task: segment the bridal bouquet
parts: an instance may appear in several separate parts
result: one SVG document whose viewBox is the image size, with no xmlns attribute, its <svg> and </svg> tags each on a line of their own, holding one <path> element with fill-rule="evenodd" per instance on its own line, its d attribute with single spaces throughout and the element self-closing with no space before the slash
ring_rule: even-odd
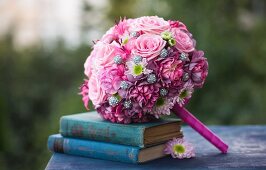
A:
<svg viewBox="0 0 266 170">
<path fill-rule="evenodd" d="M 203 86 L 208 73 L 208 64 L 207 60 L 204 56 L 204 52 L 196 49 L 196 42 L 187 28 L 182 22 L 169 20 L 167 21 L 162 18 L 155 16 L 146 16 L 134 19 L 122 19 L 107 31 L 100 40 L 96 41 L 91 52 L 84 65 L 86 78 L 81 88 L 82 99 L 87 110 L 89 101 L 91 100 L 99 114 L 106 120 L 116 123 L 123 123 L 146 122 L 158 118 L 163 115 L 170 115 L 171 111 L 182 119 L 224 153 L 227 152 L 228 146 L 218 137 L 188 111 L 184 107 L 191 97 L 194 90 Z"/>
<path fill-rule="evenodd" d="M 183 23 L 178 21 L 166 21 L 162 18 L 155 16 L 149 17 L 142 17 L 135 19 L 122 19 L 114 26 L 107 31 L 99 41 L 95 42 L 92 53 L 87 59 L 85 63 L 85 74 L 87 77 L 81 89 L 84 104 L 88 109 L 88 101 L 91 100 L 98 112 L 107 120 L 118 123 L 145 122 L 154 118 L 158 118 L 162 115 L 169 115 L 171 110 L 176 103 L 182 106 L 185 100 L 189 99 L 193 93 L 194 89 L 202 87 L 208 72 L 208 64 L 203 52 L 196 50 L 196 43 L 191 34 Z"/>
</svg>

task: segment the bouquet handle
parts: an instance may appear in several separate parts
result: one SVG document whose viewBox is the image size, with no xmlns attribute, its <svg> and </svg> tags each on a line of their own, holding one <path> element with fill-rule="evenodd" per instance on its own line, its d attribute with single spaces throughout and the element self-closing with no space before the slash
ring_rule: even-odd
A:
<svg viewBox="0 0 266 170">
<path fill-rule="evenodd" d="M 192 114 L 186 109 L 176 104 L 172 109 L 175 114 L 179 117 L 186 123 L 189 125 L 195 130 L 202 136 L 206 139 L 211 143 L 223 153 L 227 153 L 228 147 L 228 145 L 220 138 L 215 134 L 206 126 L 200 121 Z"/>
</svg>

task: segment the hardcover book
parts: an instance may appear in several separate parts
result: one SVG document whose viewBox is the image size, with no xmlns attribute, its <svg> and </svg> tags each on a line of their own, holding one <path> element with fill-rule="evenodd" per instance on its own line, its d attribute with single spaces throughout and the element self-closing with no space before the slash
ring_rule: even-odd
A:
<svg viewBox="0 0 266 170">
<path fill-rule="evenodd" d="M 55 134 L 48 137 L 48 149 L 53 152 L 62 153 L 80 156 L 100 159 L 130 163 L 143 163 L 149 161 L 166 156 L 163 152 L 165 145 L 163 144 L 158 145 L 146 148 L 142 148 L 133 146 L 122 145 L 103 142 L 86 140 L 71 138 L 64 137 L 59 134 Z"/>
<path fill-rule="evenodd" d="M 60 134 L 65 137 L 72 137 L 106 142 L 126 145 L 142 147 L 142 148 L 162 143 L 175 137 L 183 137 L 181 129 L 181 119 L 171 119 L 171 118 L 155 120 L 154 122 L 145 123 L 127 124 L 122 124 L 112 123 L 108 121 L 102 119 L 97 112 L 87 112 L 89 113 L 84 113 L 69 115 L 61 117 L 60 122 Z"/>
</svg>

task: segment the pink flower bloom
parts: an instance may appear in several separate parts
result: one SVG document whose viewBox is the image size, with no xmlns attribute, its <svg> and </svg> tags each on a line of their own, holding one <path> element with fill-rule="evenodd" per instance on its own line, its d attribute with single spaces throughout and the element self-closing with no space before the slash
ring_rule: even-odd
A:
<svg viewBox="0 0 266 170">
<path fill-rule="evenodd" d="M 90 55 L 91 56 L 88 56 L 84 64 L 84 73 L 88 78 L 91 77 L 93 69 L 93 62 L 96 58 L 97 56 L 95 55 L 96 51 L 93 50 Z"/>
<path fill-rule="evenodd" d="M 177 84 L 179 84 L 181 78 L 183 74 L 183 65 L 181 60 L 178 60 L 173 57 L 169 57 L 162 61 L 159 66 L 160 67 L 159 72 L 160 70 L 160 75 L 164 81 L 165 80 L 167 82 L 171 82 Z"/>
<path fill-rule="evenodd" d="M 124 76 L 124 71 L 125 69 L 123 65 L 112 65 L 114 66 L 104 67 L 104 68 L 102 72 L 100 73 L 99 78 L 101 86 L 101 87 L 106 93 L 113 94 L 117 93 L 119 88 L 120 88 L 121 81 L 126 79 L 126 76 Z"/>
<path fill-rule="evenodd" d="M 130 121 L 130 117 L 126 116 L 123 112 L 123 106 L 120 104 L 113 108 L 114 110 L 114 115 L 117 119 L 117 122 L 125 123 L 126 124 L 130 123 L 131 119 Z"/>
<path fill-rule="evenodd" d="M 155 118 L 151 115 L 147 114 L 143 114 L 143 113 L 133 109 L 127 110 L 129 109 L 123 109 L 121 104 L 116 105 L 118 106 L 112 107 L 108 106 L 104 104 L 101 105 L 101 106 L 97 108 L 97 112 L 101 115 L 103 119 L 108 120 L 114 123 L 128 124 L 129 123 L 133 122 L 137 123 L 147 122 L 153 119 Z"/>
<path fill-rule="evenodd" d="M 191 59 L 191 63 L 189 65 L 189 69 L 191 72 L 191 79 L 193 82 L 195 87 L 197 88 L 201 88 L 203 85 L 206 78 L 208 74 L 208 64 L 207 59 L 202 56 L 204 56 L 204 52 L 202 51 L 194 51 Z"/>
<path fill-rule="evenodd" d="M 120 19 L 120 21 L 114 26 L 114 30 L 115 34 L 117 34 L 118 37 L 120 37 L 124 35 L 126 33 L 128 33 L 128 26 L 129 28 L 128 21 L 125 19 Z"/>
<path fill-rule="evenodd" d="M 130 116 L 129 118 L 127 115 L 125 115 L 122 109 L 123 108 L 121 104 L 119 104 L 114 107 L 107 106 L 103 105 L 98 108 L 97 110 L 100 114 L 105 120 L 108 120 L 114 123 L 118 123 L 127 124 L 131 122 Z"/>
<path fill-rule="evenodd" d="M 157 84 L 148 84 L 145 82 L 143 82 L 141 83 L 131 87 L 128 92 L 129 98 L 130 99 L 134 102 L 138 103 L 143 110 L 144 112 L 149 111 L 152 109 L 159 96 L 159 85 Z"/>
<path fill-rule="evenodd" d="M 108 43 L 106 44 L 111 44 L 113 41 L 118 39 L 118 37 L 114 34 L 107 34 L 103 36 L 101 40 L 101 42 Z"/>
<path fill-rule="evenodd" d="M 163 115 L 170 115 L 170 109 L 172 109 L 174 105 L 173 100 L 173 99 L 166 98 L 160 97 L 159 97 L 156 102 L 151 112 L 149 113 L 155 116 L 157 118 L 158 118 Z"/>
<path fill-rule="evenodd" d="M 98 41 L 94 46 L 94 48 L 90 55 L 87 59 L 84 65 L 85 69 L 85 76 L 86 74 L 89 78 L 93 72 L 98 73 L 103 67 L 112 66 L 114 63 L 114 57 L 119 54 L 120 55 L 124 56 L 124 54 L 120 54 L 124 52 L 123 51 L 117 47 L 115 43 L 109 44 L 104 43 L 100 41 Z"/>
<path fill-rule="evenodd" d="M 84 64 L 84 74 L 88 77 L 92 77 L 90 76 L 94 73 L 92 72 L 98 71 L 98 68 L 96 68 L 96 62 L 98 59 L 98 54 L 100 50 L 101 52 L 101 49 L 100 48 L 104 46 L 102 42 L 98 41 L 94 46 L 92 51 L 91 52 L 90 57 L 89 55 Z"/>
<path fill-rule="evenodd" d="M 186 158 L 190 158 L 195 157 L 195 153 L 194 148 L 190 143 L 184 142 L 186 141 L 182 138 L 174 138 L 173 140 L 169 141 L 166 145 L 165 149 L 164 150 L 165 154 L 171 154 L 172 157 L 175 158 L 181 159 Z"/>
<path fill-rule="evenodd" d="M 125 71 L 126 76 L 127 75 L 131 75 L 135 78 L 138 78 L 136 77 L 143 75 L 141 74 L 146 74 L 146 75 L 151 73 L 153 71 L 146 68 L 146 67 L 148 64 L 145 58 L 143 59 L 142 60 L 142 61 L 137 64 L 133 63 L 135 62 L 131 60 L 127 62 L 126 61 L 126 65 L 128 69 L 129 70 Z M 136 72 L 136 67 L 138 67 L 139 72 Z"/>
<path fill-rule="evenodd" d="M 101 88 L 100 83 L 100 82 L 96 76 L 96 74 L 93 74 L 90 78 L 88 83 L 89 85 L 89 97 L 92 102 L 96 108 L 102 103 L 106 100 L 107 96 L 106 97 L 106 92 Z"/>
<path fill-rule="evenodd" d="M 159 35 L 143 34 L 136 39 L 135 43 L 135 47 L 132 51 L 134 55 L 138 55 L 142 57 L 147 59 L 149 61 L 159 56 L 162 49 L 165 47 L 166 43 Z"/>
<path fill-rule="evenodd" d="M 195 42 L 187 32 L 177 28 L 172 28 L 171 31 L 176 41 L 176 43 L 175 47 L 182 52 L 189 53 L 187 52 L 192 52 L 195 48 Z"/>
<path fill-rule="evenodd" d="M 118 36 L 115 34 L 114 27 L 111 27 L 102 37 L 100 41 L 107 44 L 111 44 L 114 40 L 118 39 Z"/>
<path fill-rule="evenodd" d="M 171 28 L 179 28 L 177 29 L 188 31 L 186 26 L 181 22 L 179 21 L 174 21 L 170 20 L 168 21 L 169 23 Z"/>
<path fill-rule="evenodd" d="M 191 98 L 192 94 L 194 90 L 194 87 L 192 83 L 188 81 L 188 82 L 185 83 L 183 88 L 179 90 L 179 91 L 178 95 L 174 97 L 174 101 L 175 101 L 182 107 L 185 103 L 186 100 Z"/>
<path fill-rule="evenodd" d="M 96 108 L 97 112 L 100 114 L 103 119 L 108 120 L 112 122 L 115 122 L 115 119 L 112 112 L 112 107 L 110 106 L 105 105 L 107 104 L 101 104 L 100 106 Z"/>
<path fill-rule="evenodd" d="M 145 33 L 155 34 L 159 35 L 164 31 L 169 30 L 170 26 L 169 23 L 162 18 L 160 18 L 157 16 L 146 16 L 142 17 L 135 19 L 130 28 L 130 31 L 143 31 Z"/>
<path fill-rule="evenodd" d="M 80 93 L 78 93 L 82 95 L 82 100 L 86 109 L 89 110 L 88 103 L 89 105 L 89 91 L 88 80 L 85 80 L 81 87 L 80 88 Z"/>
<path fill-rule="evenodd" d="M 132 50 L 134 49 L 135 45 L 136 38 L 134 36 L 133 38 L 129 38 L 127 43 L 126 44 L 122 46 L 124 52 L 128 54 L 129 55 L 130 55 Z"/>
</svg>

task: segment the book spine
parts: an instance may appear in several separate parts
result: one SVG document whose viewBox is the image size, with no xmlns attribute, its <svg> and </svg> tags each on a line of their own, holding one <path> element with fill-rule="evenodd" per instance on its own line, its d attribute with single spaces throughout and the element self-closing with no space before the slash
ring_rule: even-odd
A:
<svg viewBox="0 0 266 170">
<path fill-rule="evenodd" d="M 120 145 L 102 142 L 91 141 L 71 138 L 65 138 L 60 135 L 51 135 L 48 139 L 48 149 L 53 152 L 63 153 L 67 154 L 87 157 L 100 159 L 116 161 L 128 163 L 138 163 L 138 160 L 139 148 L 130 146 Z"/>
<path fill-rule="evenodd" d="M 136 128 L 132 126 L 133 127 L 125 127 L 124 125 L 112 123 L 95 122 L 91 121 L 92 122 L 84 121 L 84 122 L 62 117 L 60 120 L 60 134 L 63 136 L 68 137 L 72 137 L 86 139 L 100 141 L 104 141 L 104 142 L 120 144 L 133 146 L 137 146 L 143 148 L 144 146 L 144 128 L 142 127 Z"/>
</svg>

